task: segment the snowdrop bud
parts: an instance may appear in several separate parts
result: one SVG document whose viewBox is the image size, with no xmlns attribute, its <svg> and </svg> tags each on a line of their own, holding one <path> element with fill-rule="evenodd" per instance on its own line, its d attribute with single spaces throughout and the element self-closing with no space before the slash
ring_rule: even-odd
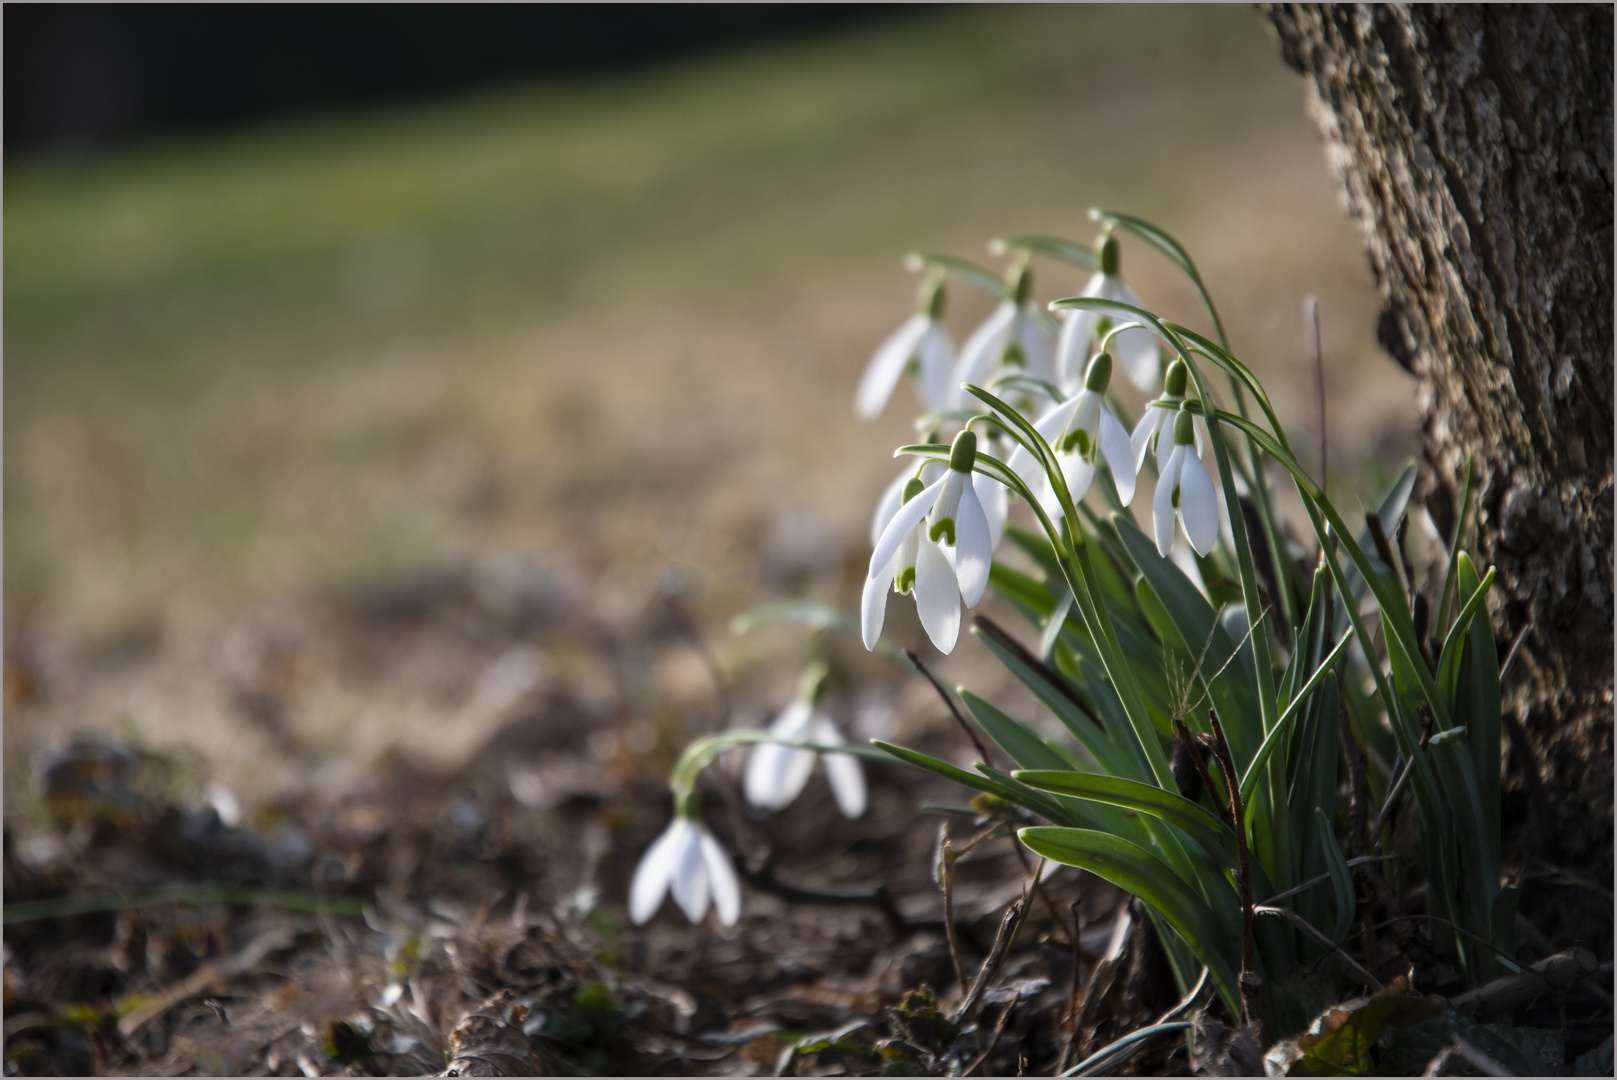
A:
<svg viewBox="0 0 1617 1080">
<path fill-rule="evenodd" d="M 973 432 L 969 430 L 962 430 L 955 438 L 950 453 L 950 468 L 954 471 L 968 474 L 972 472 L 975 463 L 977 438 Z"/>
<path fill-rule="evenodd" d="M 941 319 L 946 305 L 946 294 L 944 282 L 941 276 L 934 275 L 928 277 L 920 287 L 918 309 L 934 321 Z"/>
<path fill-rule="evenodd" d="M 799 685 L 799 699 L 812 705 L 817 703 L 823 695 L 828 681 L 829 669 L 824 662 L 816 661 L 803 672 Z"/>
<path fill-rule="evenodd" d="M 1090 362 L 1085 379 L 1085 388 L 1093 393 L 1104 394 L 1107 390 L 1112 372 L 1112 359 L 1109 353 L 1103 351 L 1097 354 Z"/>
<path fill-rule="evenodd" d="M 1169 368 L 1165 378 L 1164 390 L 1165 396 L 1184 398 L 1188 380 L 1188 370 L 1182 360 L 1175 360 Z"/>
<path fill-rule="evenodd" d="M 1119 255 L 1117 241 L 1109 232 L 1097 239 L 1097 250 L 1100 272 L 1109 277 L 1116 277 L 1119 272 Z"/>
<path fill-rule="evenodd" d="M 1026 303 L 1031 295 L 1033 283 L 1031 269 L 1024 260 L 1017 264 L 1008 276 L 1008 283 L 1011 287 L 1015 303 L 1019 306 Z"/>
<path fill-rule="evenodd" d="M 1175 416 L 1173 432 L 1175 446 L 1190 446 L 1194 440 L 1193 415 L 1187 410 L 1181 409 Z"/>
</svg>

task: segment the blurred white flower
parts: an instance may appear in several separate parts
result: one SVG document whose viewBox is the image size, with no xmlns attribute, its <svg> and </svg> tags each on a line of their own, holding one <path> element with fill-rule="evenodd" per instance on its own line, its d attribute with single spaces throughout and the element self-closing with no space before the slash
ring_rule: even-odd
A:
<svg viewBox="0 0 1617 1080">
<path fill-rule="evenodd" d="M 926 408 L 933 413 L 954 407 L 959 395 L 952 375 L 955 359 L 953 343 L 938 321 L 944 306 L 944 288 L 942 280 L 934 276 L 922 285 L 920 310 L 890 335 L 874 353 L 862 377 L 856 393 L 855 410 L 860 419 L 872 419 L 881 412 L 906 369 L 914 362 Z"/>
<path fill-rule="evenodd" d="M 1182 410 L 1175 415 L 1173 431 L 1174 445 L 1160 474 L 1153 503 L 1153 520 L 1156 543 L 1160 555 L 1167 557 L 1173 546 L 1175 515 L 1196 553 L 1205 556 L 1211 551 L 1219 533 L 1219 513 L 1217 499 L 1209 476 L 1192 446 L 1193 438 L 1192 413 Z"/>
<path fill-rule="evenodd" d="M 770 810 L 781 810 L 801 793 L 817 759 L 823 760 L 833 795 L 842 814 L 850 819 L 860 817 L 866 808 L 867 794 L 862 768 L 856 758 L 847 754 L 828 754 L 823 757 L 811 750 L 772 743 L 759 743 L 752 748 L 744 779 L 744 791 L 749 804 Z M 779 738 L 840 746 L 844 741 L 834 722 L 818 710 L 811 700 L 800 699 L 785 709 L 769 727 L 768 733 Z"/>
<path fill-rule="evenodd" d="M 1051 382 L 1055 379 L 1052 340 L 1037 318 L 1035 305 L 1031 297 L 1032 273 L 1024 263 L 1014 269 L 1010 295 L 973 333 L 961 350 L 953 381 L 958 402 L 958 383 L 983 385 L 1004 367 L 1020 367 L 1026 374 Z"/>
<path fill-rule="evenodd" d="M 1083 364 L 1103 320 L 1115 326 L 1121 319 L 1103 312 L 1081 309 L 1069 309 L 1064 320 L 1057 350 L 1060 385 L 1069 390 L 1077 384 Z M 1118 332 L 1107 347 L 1117 358 L 1132 383 L 1142 390 L 1149 390 L 1157 384 L 1161 369 L 1160 346 L 1155 332 L 1143 327 L 1134 327 Z M 1117 241 L 1108 233 L 1098 244 L 1100 269 L 1090 280 L 1080 296 L 1112 300 L 1143 309 L 1141 298 L 1119 277 Z"/>
<path fill-rule="evenodd" d="M 711 901 L 724 925 L 734 925 L 740 914 L 740 893 L 738 880 L 724 849 L 696 817 L 694 796 L 686 795 L 671 824 L 644 853 L 630 887 L 629 910 L 632 923 L 642 926 L 654 915 L 670 888 L 677 904 L 693 924 L 702 921 Z"/>
<path fill-rule="evenodd" d="M 1102 351 L 1090 363 L 1083 388 L 1066 401 L 1055 406 L 1033 425 L 1036 431 L 1051 445 L 1074 504 L 1085 496 L 1092 481 L 1097 461 L 1104 458 L 1110 470 L 1122 504 L 1129 505 L 1134 494 L 1136 476 L 1127 432 L 1105 404 L 1104 395 L 1109 383 L 1112 364 L 1110 355 Z M 1041 506 L 1054 518 L 1061 514 L 1060 505 L 1045 473 L 1032 453 L 1020 445 L 1007 464 L 1039 493 Z"/>
<path fill-rule="evenodd" d="M 906 486 L 904 501 L 877 539 L 863 593 L 861 609 L 862 636 L 867 649 L 873 649 L 883 626 L 888 588 L 915 594 L 920 619 L 934 645 L 945 654 L 951 652 L 958 636 L 961 601 L 974 608 L 985 590 L 992 558 L 992 543 L 988 520 L 971 478 L 976 455 L 976 436 L 968 430 L 956 436 L 945 476 L 924 487 L 918 477 Z"/>
</svg>

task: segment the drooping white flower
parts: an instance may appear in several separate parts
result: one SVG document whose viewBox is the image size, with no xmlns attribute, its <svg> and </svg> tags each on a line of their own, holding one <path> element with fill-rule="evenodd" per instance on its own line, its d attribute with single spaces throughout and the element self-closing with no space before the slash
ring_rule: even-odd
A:
<svg viewBox="0 0 1617 1080">
<path fill-rule="evenodd" d="M 1171 440 L 1165 442 L 1159 437 L 1163 427 L 1170 423 L 1177 414 L 1177 409 L 1153 407 L 1146 409 L 1130 438 L 1135 472 L 1139 473 L 1148 452 L 1155 450 L 1159 473 L 1165 465 L 1172 448 Z M 1176 359 L 1169 368 L 1164 381 L 1163 399 L 1176 402 L 1184 399 L 1188 381 L 1188 371 L 1182 361 Z M 1195 432 L 1195 445 L 1199 456 L 1201 449 L 1201 434 L 1198 426 Z"/>
<path fill-rule="evenodd" d="M 1173 547 L 1175 515 L 1197 554 L 1205 556 L 1211 551 L 1219 533 L 1219 508 L 1211 480 L 1195 451 L 1191 412 L 1180 410 L 1175 416 L 1173 430 L 1173 447 L 1161 471 L 1153 501 L 1153 520 L 1156 544 L 1160 554 L 1166 558 Z"/>
<path fill-rule="evenodd" d="M 695 795 L 682 796 L 673 821 L 643 854 L 631 884 L 628 907 L 633 924 L 644 925 L 656 912 L 671 889 L 676 902 L 692 924 L 702 921 L 711 901 L 724 925 L 733 925 L 740 915 L 740 890 L 736 874 L 724 850 L 698 818 Z"/>
<path fill-rule="evenodd" d="M 1054 381 L 1053 341 L 1038 320 L 1032 296 L 1032 274 L 1024 262 L 1013 270 L 1010 282 L 1011 294 L 974 332 L 962 348 L 955 368 L 954 383 L 984 384 L 1004 367 L 1020 367 L 1026 374 L 1048 381 Z"/>
<path fill-rule="evenodd" d="M 888 589 L 914 593 L 921 622 L 935 646 L 944 653 L 952 651 L 958 635 L 962 599 L 968 608 L 977 606 L 986 587 L 992 554 L 990 526 L 971 478 L 976 455 L 976 436 L 969 429 L 955 436 L 948 469 L 941 478 L 924 487 L 918 477 L 906 486 L 903 502 L 877 540 L 863 592 L 861 611 L 862 636 L 868 650 L 875 648 L 884 620 Z"/>
<path fill-rule="evenodd" d="M 1114 326 L 1121 320 L 1118 316 L 1087 309 L 1070 309 L 1064 320 L 1057 350 L 1060 385 L 1067 390 L 1076 384 L 1094 338 L 1101 329 L 1103 320 Z M 1148 390 L 1157 384 L 1161 369 L 1161 353 L 1156 333 L 1143 327 L 1130 327 L 1112 337 L 1108 348 L 1117 358 L 1130 380 L 1141 390 Z M 1116 239 L 1107 233 L 1098 243 L 1099 270 L 1088 282 L 1080 296 L 1111 300 L 1143 308 L 1140 298 L 1119 276 L 1119 257 Z"/>
<path fill-rule="evenodd" d="M 758 743 L 752 749 L 744 779 L 744 790 L 748 802 L 763 809 L 778 810 L 788 805 L 801 793 L 817 759 L 823 761 L 833 795 L 842 814 L 850 819 L 860 817 L 866 808 L 867 794 L 862 768 L 854 756 L 847 754 L 819 754 L 812 750 L 773 743 Z M 779 738 L 841 746 L 844 741 L 834 722 L 820 711 L 811 699 L 801 698 L 784 710 L 769 727 L 768 733 Z"/>
<path fill-rule="evenodd" d="M 856 392 L 855 411 L 861 419 L 872 419 L 881 412 L 902 375 L 914 361 L 926 409 L 935 412 L 954 407 L 959 395 L 952 374 L 955 362 L 954 344 L 939 322 L 944 308 L 945 295 L 943 281 L 934 275 L 923 284 L 918 311 L 882 343 L 869 362 Z"/>
<path fill-rule="evenodd" d="M 1112 362 L 1108 353 L 1098 353 L 1089 365 L 1083 388 L 1066 401 L 1055 406 L 1034 424 L 1035 430 L 1051 445 L 1074 504 L 1087 494 L 1098 461 L 1104 459 L 1110 469 L 1122 504 L 1127 506 L 1134 496 L 1136 476 L 1127 432 L 1105 404 L 1104 395 L 1109 384 Z M 1052 517 L 1061 515 L 1060 504 L 1039 461 L 1024 447 L 1019 447 L 1007 464 L 1040 494 L 1040 503 Z"/>
</svg>

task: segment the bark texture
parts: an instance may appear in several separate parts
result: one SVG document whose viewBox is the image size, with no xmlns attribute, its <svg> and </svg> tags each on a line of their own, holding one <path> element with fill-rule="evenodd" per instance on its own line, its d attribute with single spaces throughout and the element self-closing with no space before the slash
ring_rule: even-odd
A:
<svg viewBox="0 0 1617 1080">
<path fill-rule="evenodd" d="M 1385 303 L 1377 334 L 1387 352 L 1421 381 L 1427 504 L 1446 533 L 1457 509 L 1466 451 L 1475 451 L 1478 469 L 1475 527 L 1465 546 L 1499 569 L 1493 619 L 1502 644 L 1531 627 L 1505 683 L 1505 708 L 1521 719 L 1542 784 L 1516 777 L 1545 794 L 1536 852 L 1609 881 L 1612 862 L 1613 574 L 1613 16 L 1611 6 L 1365 5 L 1267 5 L 1286 62 L 1306 77 L 1310 105 L 1361 232 Z M 1512 747 L 1513 765 L 1526 764 L 1520 748 Z"/>
</svg>

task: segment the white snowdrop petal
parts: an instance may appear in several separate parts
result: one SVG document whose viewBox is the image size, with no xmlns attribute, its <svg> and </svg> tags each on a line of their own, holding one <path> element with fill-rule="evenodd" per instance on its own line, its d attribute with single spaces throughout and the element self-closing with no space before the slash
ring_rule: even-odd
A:
<svg viewBox="0 0 1617 1080">
<path fill-rule="evenodd" d="M 991 549 L 997 549 L 1003 537 L 1009 513 L 1009 489 L 1004 485 L 982 473 L 974 473 L 972 483 L 982 507 L 988 524 Z"/>
<path fill-rule="evenodd" d="M 815 714 L 811 705 L 805 701 L 799 700 L 786 707 L 771 724 L 768 730 L 770 734 L 782 738 L 807 740 L 815 725 Z"/>
<path fill-rule="evenodd" d="M 865 370 L 856 393 L 855 407 L 857 415 L 863 419 L 872 419 L 881 412 L 902 375 L 930 321 L 925 314 L 916 313 L 885 340 L 872 357 Z"/>
<path fill-rule="evenodd" d="M 980 600 L 988 582 L 993 549 L 988 520 L 973 484 L 965 484 L 956 515 L 956 543 L 953 550 L 953 563 L 962 600 L 968 608 L 974 608 Z"/>
<path fill-rule="evenodd" d="M 1200 555 L 1206 556 L 1212 549 L 1219 533 L 1218 503 L 1209 475 L 1199 460 L 1187 452 L 1180 470 L 1180 491 L 1179 514 L 1191 544 Z"/>
<path fill-rule="evenodd" d="M 967 382 L 979 385 L 992 373 L 1002 354 L 1006 338 L 1018 310 L 1013 301 L 1006 300 L 974 332 L 963 347 L 956 364 L 953 381 L 956 385 Z"/>
<path fill-rule="evenodd" d="M 744 778 L 744 790 L 748 802 L 763 809 L 778 810 L 789 804 L 802 790 L 813 767 L 814 755 L 812 751 L 769 743 L 760 743 L 753 746 Z M 803 740 L 807 738 L 813 723 L 812 709 L 807 702 L 798 701 L 787 707 L 769 728 L 769 734 L 786 739 Z"/>
<path fill-rule="evenodd" d="M 1177 480 L 1180 462 L 1183 456 L 1176 447 L 1161 470 L 1153 500 L 1153 522 L 1156 545 L 1160 555 L 1166 559 L 1172 548 L 1174 536 L 1174 508 L 1172 502 L 1172 489 Z"/>
<path fill-rule="evenodd" d="M 822 758 L 833 795 L 843 816 L 852 819 L 860 817 L 867 806 L 867 789 L 861 765 L 856 757 L 848 754 L 830 753 Z M 813 735 L 814 741 L 826 745 L 841 745 L 844 741 L 834 722 L 822 717 L 817 723 Z"/>
<path fill-rule="evenodd" d="M 713 901 L 721 923 L 727 926 L 736 924 L 740 913 L 740 893 L 739 884 L 730 859 L 723 848 L 704 827 L 698 831 L 703 862 Z"/>
<path fill-rule="evenodd" d="M 913 473 L 907 469 L 894 479 L 883 492 L 878 502 L 872 521 L 870 541 L 873 547 L 877 543 L 884 528 L 903 503 L 902 497 L 904 489 Z"/>
<path fill-rule="evenodd" d="M 930 322 L 916 349 L 920 362 L 920 376 L 923 398 L 929 411 L 940 411 L 958 407 L 960 392 L 954 378 L 955 354 L 953 344 L 945 330 L 935 322 Z"/>
<path fill-rule="evenodd" d="M 869 566 L 870 576 L 877 576 L 879 572 L 885 572 L 906 537 L 926 516 L 937 500 L 947 480 L 947 474 L 924 489 L 897 511 L 876 543 Z"/>
<path fill-rule="evenodd" d="M 1108 408 L 1101 411 L 1099 436 L 1100 454 L 1104 457 L 1113 477 L 1122 504 L 1127 507 L 1135 494 L 1135 471 L 1132 467 L 1132 450 L 1127 432 Z"/>
<path fill-rule="evenodd" d="M 1019 311 L 1014 327 L 1017 343 L 1021 348 L 1027 372 L 1035 377 L 1053 382 L 1056 377 L 1053 358 L 1053 342 L 1050 336 L 1030 311 L 1024 309 Z"/>
<path fill-rule="evenodd" d="M 896 560 L 891 560 L 881 573 L 868 576 L 864 585 L 861 603 L 861 630 L 863 643 L 868 650 L 873 650 L 883 628 L 887 596 L 896 572 L 894 565 Z"/>
<path fill-rule="evenodd" d="M 1086 462 L 1076 454 L 1060 455 L 1059 460 L 1071 499 L 1075 505 L 1084 498 L 1093 480 L 1094 466 Z"/>
<path fill-rule="evenodd" d="M 1096 320 L 1093 312 L 1077 309 L 1068 309 L 1065 315 L 1057 346 L 1057 374 L 1061 388 L 1069 393 L 1081 386 L 1084 365 L 1088 358 L 1089 345 L 1093 337 Z"/>
<path fill-rule="evenodd" d="M 660 906 L 668 889 L 676 853 L 673 844 L 677 836 L 675 827 L 681 819 L 676 818 L 644 853 L 632 880 L 629 897 L 629 911 L 632 924 L 641 925 L 650 920 Z"/>
<path fill-rule="evenodd" d="M 705 915 L 709 901 L 708 881 L 701 850 L 700 826 L 682 817 L 683 830 L 677 840 L 671 882 L 671 890 L 677 903 L 692 923 L 699 923 Z"/>
<path fill-rule="evenodd" d="M 945 478 L 943 486 L 926 519 L 926 537 L 932 539 L 932 531 L 938 523 L 946 519 L 957 519 L 963 492 L 970 489 L 966 474 L 950 469 Z M 957 535 L 946 542 L 952 546 L 958 539 Z"/>
<path fill-rule="evenodd" d="M 949 654 L 956 643 L 960 621 L 960 598 L 956 575 L 936 543 L 924 542 L 919 547 L 914 591 L 920 620 L 933 644 L 943 653 Z"/>
<path fill-rule="evenodd" d="M 1141 390 L 1149 391 L 1160 385 L 1161 373 L 1161 353 L 1156 334 L 1142 327 L 1121 330 L 1111 341 L 1111 351 L 1132 383 Z"/>
<path fill-rule="evenodd" d="M 1150 449 L 1152 438 L 1161 428 L 1165 418 L 1169 415 L 1166 410 L 1158 408 L 1147 408 L 1139 423 L 1130 437 L 1131 452 L 1134 472 L 1137 476 Z"/>
</svg>

